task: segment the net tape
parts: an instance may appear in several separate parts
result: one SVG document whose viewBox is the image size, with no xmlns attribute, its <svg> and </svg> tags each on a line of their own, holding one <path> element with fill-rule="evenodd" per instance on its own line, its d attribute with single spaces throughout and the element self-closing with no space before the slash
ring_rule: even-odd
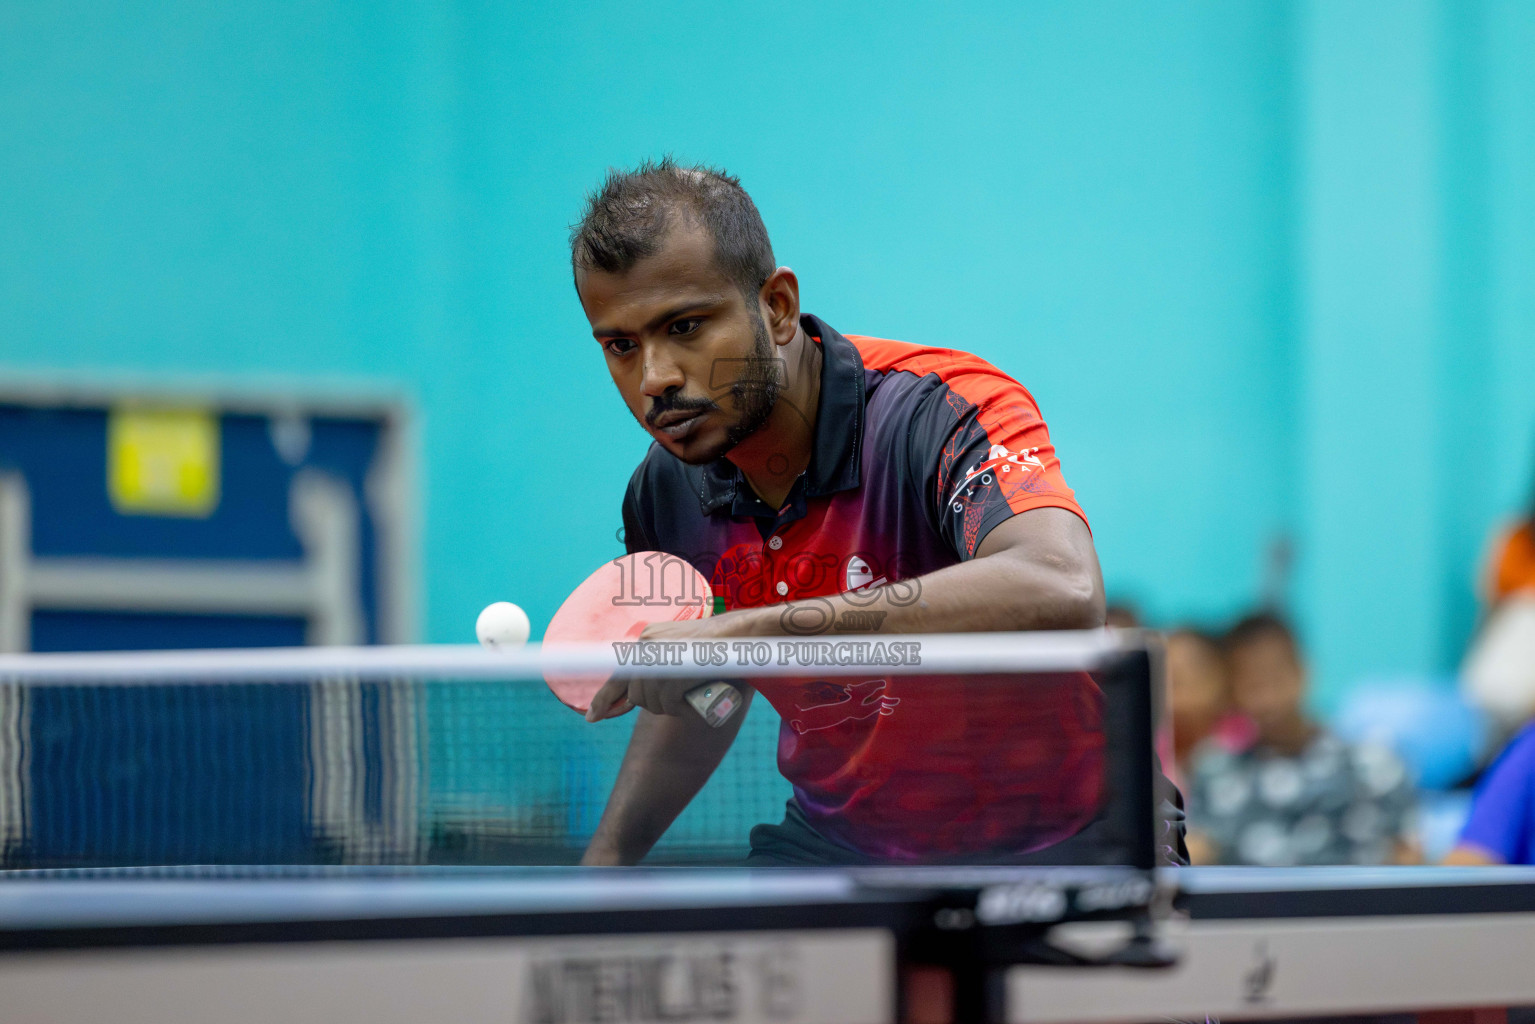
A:
<svg viewBox="0 0 1535 1024">
<path fill-rule="evenodd" d="M 546 669 L 564 672 L 621 671 L 637 676 L 710 675 L 798 676 L 810 669 L 818 674 L 848 675 L 877 670 L 884 674 L 968 673 L 1091 670 L 1140 636 L 1138 632 L 1105 629 L 1085 631 L 912 635 L 895 637 L 785 638 L 709 641 L 705 659 L 698 643 L 641 641 L 545 648 L 535 643 L 507 649 L 488 649 L 472 645 L 431 645 L 0 655 L 0 681 L 38 685 L 75 683 L 84 678 L 95 684 L 260 681 L 338 676 L 360 680 L 417 679 L 460 680 L 538 679 Z M 654 644 L 650 651 L 666 650 L 669 660 L 658 665 L 641 661 L 637 644 Z"/>
</svg>

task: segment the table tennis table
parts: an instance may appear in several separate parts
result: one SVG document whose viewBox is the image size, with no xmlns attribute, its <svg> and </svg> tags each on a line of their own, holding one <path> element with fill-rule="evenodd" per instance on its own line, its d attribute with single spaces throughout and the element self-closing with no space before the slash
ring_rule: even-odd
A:
<svg viewBox="0 0 1535 1024">
<path fill-rule="evenodd" d="M 1435 1024 L 1497 1024 L 1510 1008 L 1535 1006 L 1535 869 L 1249 869 L 873 868 L 832 870 L 484 868 L 274 868 L 267 866 L 9 873 L 0 877 L 0 1018 L 10 1024 L 243 1022 L 612 1024 L 628 1021 L 846 1022 L 1227 1020 L 1430 1013 Z"/>
</svg>

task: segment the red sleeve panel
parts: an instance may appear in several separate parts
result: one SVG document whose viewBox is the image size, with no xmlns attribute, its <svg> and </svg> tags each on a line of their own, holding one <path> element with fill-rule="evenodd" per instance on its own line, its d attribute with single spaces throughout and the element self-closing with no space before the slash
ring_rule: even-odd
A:
<svg viewBox="0 0 1535 1024">
<path fill-rule="evenodd" d="M 951 349 L 932 348 L 883 339 L 849 336 L 860 352 L 866 368 L 883 374 L 904 373 L 936 377 L 938 382 L 912 417 L 908 456 L 912 472 L 923 480 L 931 521 L 963 560 L 972 558 L 984 537 L 999 523 L 1015 515 L 1040 507 L 1061 507 L 1088 521 L 1065 480 L 1047 427 L 1031 394 L 1019 383 L 978 356 Z"/>
</svg>

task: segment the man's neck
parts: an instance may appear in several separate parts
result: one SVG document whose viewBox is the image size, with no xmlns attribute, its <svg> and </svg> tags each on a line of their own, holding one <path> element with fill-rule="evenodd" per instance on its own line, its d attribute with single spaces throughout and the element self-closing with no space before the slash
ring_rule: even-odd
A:
<svg viewBox="0 0 1535 1024">
<path fill-rule="evenodd" d="M 781 507 L 797 479 L 808 466 L 813 452 L 821 383 L 822 349 L 800 328 L 785 352 L 785 381 L 767 421 L 753 434 L 730 451 L 727 458 L 738 467 L 759 498 L 775 509 Z"/>
</svg>

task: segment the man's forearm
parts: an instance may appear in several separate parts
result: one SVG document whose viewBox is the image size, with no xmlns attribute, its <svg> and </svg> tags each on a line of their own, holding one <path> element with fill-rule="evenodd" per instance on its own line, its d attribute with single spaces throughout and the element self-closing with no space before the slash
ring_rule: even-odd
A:
<svg viewBox="0 0 1535 1024">
<path fill-rule="evenodd" d="M 915 578 L 869 589 L 729 613 L 708 627 L 719 635 L 805 635 L 835 631 L 867 633 L 928 633 L 1092 628 L 1104 623 L 1104 601 L 1101 575 L 1090 535 L 1083 520 L 1067 509 L 1048 507 L 1023 512 L 999 524 L 982 539 L 973 558 Z"/>
<path fill-rule="evenodd" d="M 1089 628 L 1103 624 L 1102 593 L 1087 577 L 999 554 L 954 565 L 917 578 L 868 590 L 732 612 L 741 621 L 732 624 L 732 635 L 760 636 L 799 635 L 837 631 L 868 633 L 925 633 Z"/>
<path fill-rule="evenodd" d="M 741 709 L 724 725 L 713 729 L 697 715 L 669 716 L 640 711 L 619 774 L 597 829 L 581 862 L 591 865 L 620 865 L 639 862 L 704 784 L 725 755 L 744 721 L 752 695 L 746 690 Z"/>
</svg>

